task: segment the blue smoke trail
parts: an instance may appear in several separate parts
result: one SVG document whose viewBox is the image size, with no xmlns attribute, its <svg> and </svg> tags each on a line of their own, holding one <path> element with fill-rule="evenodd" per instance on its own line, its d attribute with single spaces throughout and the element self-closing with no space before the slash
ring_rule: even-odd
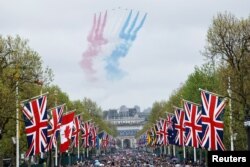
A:
<svg viewBox="0 0 250 167">
<path fill-rule="evenodd" d="M 110 80 L 118 80 L 123 78 L 126 74 L 119 66 L 119 59 L 126 56 L 132 44 L 132 43 L 136 38 L 136 36 L 138 32 L 142 27 L 145 21 L 147 14 L 145 14 L 139 25 L 135 28 L 135 26 L 139 16 L 139 11 L 136 15 L 132 23 L 129 28 L 129 29 L 126 34 L 126 29 L 128 28 L 131 18 L 132 14 L 132 10 L 131 10 L 119 34 L 119 39 L 120 37 L 121 41 L 115 48 L 111 54 L 107 59 L 107 64 L 105 68 L 107 72 L 107 78 Z"/>
</svg>

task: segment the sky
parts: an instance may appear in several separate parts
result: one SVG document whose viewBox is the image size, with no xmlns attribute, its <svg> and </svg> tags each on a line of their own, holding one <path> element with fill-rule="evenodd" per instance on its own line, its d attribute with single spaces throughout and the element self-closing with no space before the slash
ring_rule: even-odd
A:
<svg viewBox="0 0 250 167">
<path fill-rule="evenodd" d="M 139 106 L 142 110 L 151 106 L 156 101 L 167 100 L 173 91 L 181 85 L 194 70 L 194 66 L 200 66 L 205 63 L 205 59 L 201 54 L 206 44 L 206 34 L 214 16 L 219 12 L 230 12 L 239 18 L 247 18 L 250 14 L 250 1 L 246 0 L 237 1 L 233 0 L 134 0 L 28 0 L 0 0 L 0 34 L 4 36 L 10 35 L 12 36 L 19 35 L 24 39 L 28 39 L 30 47 L 39 53 L 45 66 L 49 66 L 53 71 L 55 76 L 52 84 L 58 85 L 62 90 L 68 94 L 71 100 L 80 100 L 86 97 L 90 98 L 105 110 L 113 108 L 118 108 L 122 105 L 129 107 Z M 107 13 L 107 20 L 103 36 L 107 39 L 107 43 L 99 47 L 93 46 L 98 52 L 90 63 L 91 64 L 92 72 L 86 70 L 81 63 L 88 50 L 94 48 L 87 39 L 93 25 L 94 13 L 98 17 L 101 11 L 103 22 L 105 10 Z M 130 10 L 134 11 L 132 17 L 134 19 L 137 12 L 140 12 L 136 27 L 138 26 L 141 21 L 144 14 L 147 14 L 145 21 L 138 32 L 135 40 L 126 43 L 127 49 L 127 53 L 121 56 L 114 62 L 109 61 L 119 44 L 124 44 L 124 40 L 119 39 L 119 33 L 122 26 L 128 16 Z M 112 62 L 122 75 L 112 78 L 108 77 L 112 72 L 113 68 L 106 69 Z"/>
</svg>

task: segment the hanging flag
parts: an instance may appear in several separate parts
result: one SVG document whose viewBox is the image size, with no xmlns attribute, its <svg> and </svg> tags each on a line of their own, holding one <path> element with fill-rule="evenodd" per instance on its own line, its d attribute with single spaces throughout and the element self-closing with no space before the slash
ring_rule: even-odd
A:
<svg viewBox="0 0 250 167">
<path fill-rule="evenodd" d="M 74 117 L 73 124 L 73 130 L 71 139 L 72 141 L 73 146 L 76 147 L 79 145 L 79 137 L 80 129 L 81 115 L 78 115 Z"/>
<path fill-rule="evenodd" d="M 170 144 L 169 142 L 170 134 L 171 132 L 169 131 L 173 129 L 172 124 L 172 118 L 168 113 L 168 117 L 167 115 L 166 119 L 162 119 L 160 120 L 161 124 L 161 127 L 160 132 L 162 135 L 162 140 L 164 146 L 165 144 L 165 146 Z"/>
<path fill-rule="evenodd" d="M 82 136 L 82 146 L 86 148 L 90 147 L 89 146 L 90 129 L 90 122 L 88 121 L 84 122 L 83 121 L 80 127 L 81 127 L 82 134 L 81 138 Z"/>
<path fill-rule="evenodd" d="M 70 144 L 70 140 L 72 135 L 73 122 L 74 118 L 74 114 L 76 113 L 72 112 L 69 112 L 71 113 L 68 113 L 62 116 L 62 122 L 60 128 L 60 133 L 61 141 L 60 148 L 60 152 L 66 152 L 68 149 Z"/>
<path fill-rule="evenodd" d="M 91 123 L 90 134 L 90 144 L 94 149 L 96 146 L 96 141 L 98 128 L 94 126 L 96 125 L 92 124 Z"/>
<path fill-rule="evenodd" d="M 223 142 L 223 132 L 224 124 L 221 118 L 221 116 L 224 114 L 225 100 L 226 99 L 220 100 L 219 97 L 212 93 L 205 91 L 201 91 L 202 107 L 202 135 L 204 136 L 202 140 L 202 147 L 212 150 L 225 150 L 225 148 Z"/>
<path fill-rule="evenodd" d="M 185 119 L 185 114 L 184 110 L 180 108 L 176 108 L 175 111 L 174 124 L 175 130 L 174 134 L 175 132 L 175 144 L 181 146 L 182 146 L 186 143 L 184 143 L 185 139 L 185 123 L 184 125 Z"/>
<path fill-rule="evenodd" d="M 106 149 L 109 143 L 109 136 L 105 131 L 102 137 L 101 147 L 105 149 Z"/>
<path fill-rule="evenodd" d="M 25 125 L 25 131 L 27 138 L 28 145 L 28 149 L 26 153 L 26 156 L 30 156 L 40 154 L 38 153 L 44 152 L 46 151 L 47 141 L 47 128 L 48 124 L 46 107 L 47 103 L 47 96 L 44 95 L 32 100 L 25 103 L 22 103 L 22 109 Z"/>
<path fill-rule="evenodd" d="M 157 122 L 154 126 L 154 128 L 156 136 L 156 143 L 155 144 L 159 146 L 163 144 L 163 136 L 161 132 L 160 133 L 161 125 L 159 121 L 157 121 Z"/>
<path fill-rule="evenodd" d="M 61 123 L 64 107 L 64 105 L 59 105 L 61 106 L 58 106 L 50 110 L 51 112 L 51 118 L 48 122 L 48 142 L 47 149 L 50 150 L 53 148 L 55 148 L 57 145 L 57 139 L 59 134 Z"/>
<path fill-rule="evenodd" d="M 104 131 L 100 132 L 97 136 L 97 141 L 96 139 L 97 145 L 98 150 L 99 149 L 101 145 L 102 140 L 104 133 Z"/>
<path fill-rule="evenodd" d="M 152 143 L 152 140 L 151 135 L 152 137 L 151 130 L 147 130 L 147 144 L 149 147 Z"/>
<path fill-rule="evenodd" d="M 175 141 L 176 136 L 177 132 L 177 130 L 175 130 L 175 123 L 174 123 L 176 119 L 175 116 L 176 115 L 172 115 L 168 114 L 167 119 L 168 125 L 169 123 L 168 132 L 168 136 L 169 144 L 175 145 L 176 144 Z"/>
<path fill-rule="evenodd" d="M 188 101 L 184 100 L 185 118 L 185 137 L 186 135 L 185 144 L 187 146 L 191 146 L 196 148 L 200 147 L 201 143 L 200 136 L 202 131 L 201 116 L 201 112 L 198 105 Z"/>
</svg>

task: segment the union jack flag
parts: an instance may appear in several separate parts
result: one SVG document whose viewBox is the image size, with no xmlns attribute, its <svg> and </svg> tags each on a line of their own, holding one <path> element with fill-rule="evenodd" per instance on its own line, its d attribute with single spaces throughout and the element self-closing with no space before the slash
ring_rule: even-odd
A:
<svg viewBox="0 0 250 167">
<path fill-rule="evenodd" d="M 154 126 L 154 128 L 156 136 L 156 143 L 154 144 L 158 145 L 162 145 L 163 143 L 163 138 L 161 130 L 160 132 L 161 127 L 161 123 L 157 121 L 157 122 Z"/>
<path fill-rule="evenodd" d="M 46 151 L 47 141 L 47 128 L 48 124 L 46 107 L 47 103 L 47 98 L 46 96 L 42 96 L 25 103 L 22 104 L 22 110 L 24 118 L 25 126 L 25 130 L 27 138 L 28 144 L 28 149 L 26 153 L 26 156 L 30 156 L 40 154 L 38 153 L 44 152 Z"/>
<path fill-rule="evenodd" d="M 201 116 L 201 111 L 199 110 L 199 106 L 195 104 L 184 100 L 185 118 L 185 129 L 186 127 L 185 136 L 186 136 L 185 143 L 186 146 L 191 146 L 197 148 L 201 145 L 200 135 L 202 131 Z"/>
<path fill-rule="evenodd" d="M 173 122 L 174 120 L 174 128 L 175 144 L 178 145 L 182 146 L 186 143 L 184 143 L 185 139 L 185 124 L 184 126 L 185 118 L 185 114 L 184 110 L 180 108 L 176 108 L 175 111 L 175 116 Z"/>
<path fill-rule="evenodd" d="M 169 143 L 170 134 L 170 130 L 174 129 L 173 128 L 172 121 L 172 117 L 168 114 L 167 118 L 166 119 L 162 119 L 160 120 L 161 124 L 161 127 L 160 132 L 162 135 L 162 139 L 163 145 L 167 145 L 171 143 Z"/>
<path fill-rule="evenodd" d="M 72 141 L 73 146 L 76 147 L 78 146 L 79 142 L 80 125 L 81 123 L 81 117 L 82 116 L 78 115 L 74 117 L 73 126 L 73 130 L 71 139 Z"/>
<path fill-rule="evenodd" d="M 90 145 L 94 148 L 95 148 L 97 143 L 96 142 L 97 138 L 97 134 L 98 128 L 93 125 L 95 124 L 91 124 L 90 133 L 90 142 L 91 144 Z"/>
<path fill-rule="evenodd" d="M 107 147 L 109 143 L 109 136 L 105 131 L 102 137 L 101 144 L 102 148 L 107 148 Z"/>
<path fill-rule="evenodd" d="M 52 109 L 51 110 L 51 118 L 48 122 L 48 144 L 47 149 L 50 150 L 55 147 L 57 146 L 57 140 L 60 130 L 61 123 L 63 111 L 64 109 L 64 105 L 60 105 L 62 106 L 58 106 Z"/>
<path fill-rule="evenodd" d="M 223 142 L 223 132 L 224 124 L 222 120 L 221 121 L 221 116 L 223 115 L 225 104 L 225 100 L 221 101 L 218 96 L 214 95 L 214 94 L 203 91 L 201 91 L 202 107 L 202 130 L 203 136 L 202 143 L 202 147 L 212 150 L 225 150 L 225 148 Z"/>
<path fill-rule="evenodd" d="M 86 122 L 82 122 L 81 127 L 80 125 L 82 133 L 82 134 L 81 138 L 82 136 L 82 146 L 86 148 L 89 147 L 89 143 L 90 131 L 90 122 L 88 121 Z"/>
</svg>

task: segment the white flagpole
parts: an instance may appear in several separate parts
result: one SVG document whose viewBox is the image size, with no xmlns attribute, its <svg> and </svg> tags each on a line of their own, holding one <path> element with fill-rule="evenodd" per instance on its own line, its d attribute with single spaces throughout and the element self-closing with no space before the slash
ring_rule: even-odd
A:
<svg viewBox="0 0 250 167">
<path fill-rule="evenodd" d="M 80 157 L 79 146 L 79 137 L 78 139 L 78 161 Z M 79 135 L 79 134 L 78 133 L 78 135 Z"/>
<path fill-rule="evenodd" d="M 183 152 L 184 162 L 185 164 L 186 156 L 185 145 L 183 145 Z"/>
<path fill-rule="evenodd" d="M 18 80 L 16 83 L 16 166 L 19 167 L 19 102 L 18 95 L 19 97 L 18 93 L 19 95 L 18 84 Z"/>
<path fill-rule="evenodd" d="M 230 117 L 230 128 L 229 126 L 230 132 L 230 139 L 231 147 L 231 151 L 234 151 L 233 135 L 232 124 L 232 103 L 231 102 L 232 92 L 231 88 L 230 77 L 228 77 L 228 91 L 227 89 L 229 96 L 229 103 Z"/>
<path fill-rule="evenodd" d="M 173 156 L 175 157 L 176 154 L 175 149 L 175 145 L 173 145 Z"/>
<path fill-rule="evenodd" d="M 169 144 L 168 147 L 168 155 L 170 155 L 171 149 Z"/>
<path fill-rule="evenodd" d="M 55 167 L 57 167 L 58 163 L 58 149 L 57 146 L 58 148 L 57 142 L 56 140 L 55 151 Z M 57 106 L 57 90 L 54 91 L 55 99 L 55 106 Z M 53 154 L 52 153 L 52 155 L 53 155 Z M 53 164 L 53 166 L 54 166 L 54 165 Z"/>
<path fill-rule="evenodd" d="M 196 148 L 194 146 L 194 160 L 195 164 L 197 160 L 196 153 Z"/>
</svg>

